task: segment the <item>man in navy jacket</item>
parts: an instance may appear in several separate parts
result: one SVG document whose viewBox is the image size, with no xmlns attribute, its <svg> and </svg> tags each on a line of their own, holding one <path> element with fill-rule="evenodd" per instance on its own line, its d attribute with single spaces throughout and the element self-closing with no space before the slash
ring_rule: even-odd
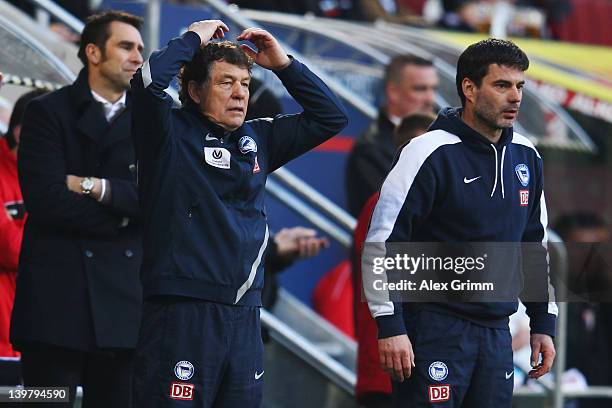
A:
<svg viewBox="0 0 612 408">
<path fill-rule="evenodd" d="M 525 288 L 532 291 L 531 302 L 524 302 L 531 320 L 532 378 L 538 378 L 549 371 L 555 355 L 553 340 L 557 310 L 549 284 L 546 244 L 547 213 L 543 190 L 542 159 L 530 141 L 512 129 L 521 101 L 525 70 L 529 64 L 527 57 L 518 47 L 507 41 L 489 39 L 469 46 L 459 58 L 456 83 L 463 107 L 443 109 L 427 134 L 414 139 L 402 150 L 384 183 L 371 223 L 366 242 L 374 246 L 394 242 L 521 243 L 536 250 L 528 252 L 530 269 L 524 271 Z M 375 293 L 365 271 L 372 273 L 371 256 L 377 253 L 375 248 L 368 256 L 364 256 L 364 289 L 379 330 L 379 350 L 381 365 L 396 377 L 397 382 L 394 387 L 395 401 L 402 406 L 431 406 L 445 402 L 449 406 L 490 407 L 510 407 L 513 387 L 513 364 L 508 318 L 517 309 L 516 296 L 477 302 L 395 302 L 392 293 Z M 498 260 L 491 270 L 515 282 L 519 256 Z M 428 273 L 421 270 L 416 275 Z"/>
<path fill-rule="evenodd" d="M 269 32 L 252 28 L 244 31 L 236 38 L 254 43 L 258 50 L 226 41 L 214 42 L 209 40 L 222 38 L 228 27 L 218 19 L 193 23 L 182 37 L 172 39 L 165 48 L 154 53 L 132 80 L 134 99 L 133 132 L 137 152 L 139 193 L 145 221 L 144 256 L 142 274 L 145 304 L 137 356 L 135 402 L 137 406 L 172 406 L 190 401 L 193 406 L 257 407 L 261 404 L 263 373 L 259 313 L 263 280 L 263 259 L 269 234 L 266 219 L 264 187 L 267 174 L 332 137 L 346 126 L 347 120 L 343 106 L 323 82 L 298 61 L 288 56 Z M 289 92 L 304 109 L 302 113 L 244 122 L 248 102 L 251 65 L 253 61 L 265 68 L 273 70 Z M 178 72 L 182 109 L 172 109 L 172 99 L 163 92 Z"/>
</svg>

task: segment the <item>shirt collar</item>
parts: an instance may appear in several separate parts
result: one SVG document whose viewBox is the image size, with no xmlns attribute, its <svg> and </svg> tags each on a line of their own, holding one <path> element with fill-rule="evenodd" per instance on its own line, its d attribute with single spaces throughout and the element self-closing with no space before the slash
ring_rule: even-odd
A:
<svg viewBox="0 0 612 408">
<path fill-rule="evenodd" d="M 121 98 L 114 103 L 111 102 L 106 99 L 95 92 L 95 91 L 91 90 L 91 93 L 93 97 L 96 101 L 100 102 L 106 106 L 116 106 L 125 105 L 126 103 L 126 97 L 127 93 L 125 90 L 123 93 L 121 97 Z"/>
<path fill-rule="evenodd" d="M 391 115 L 389 113 L 388 117 L 389 121 L 395 125 L 396 127 L 400 125 L 402 121 L 402 118 L 397 116 Z"/>
</svg>

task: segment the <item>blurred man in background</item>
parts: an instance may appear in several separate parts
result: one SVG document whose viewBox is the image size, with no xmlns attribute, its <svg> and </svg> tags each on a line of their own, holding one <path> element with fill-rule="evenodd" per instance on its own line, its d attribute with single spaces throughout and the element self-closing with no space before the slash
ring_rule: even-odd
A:
<svg viewBox="0 0 612 408">
<path fill-rule="evenodd" d="M 379 189 L 385 176 L 389 170 L 395 155 L 396 149 L 393 137 L 395 127 L 400 124 L 402 119 L 412 113 L 433 114 L 435 102 L 435 93 L 439 80 L 435 69 L 431 61 L 413 55 L 401 55 L 393 58 L 386 68 L 383 84 L 385 97 L 385 105 L 380 109 L 377 121 L 372 124 L 367 132 L 359 138 L 348 157 L 346 172 L 346 182 L 347 202 L 349 211 L 353 216 L 357 217 L 366 201 L 371 195 Z"/>
<path fill-rule="evenodd" d="M 602 259 L 600 251 L 606 251 L 610 244 L 610 228 L 603 218 L 589 211 L 576 211 L 559 216 L 554 225 L 554 229 L 564 241 L 567 250 L 568 264 L 568 288 L 572 296 L 576 295 L 585 301 L 568 302 L 568 319 L 566 368 L 577 368 L 584 376 L 589 385 L 612 385 L 612 332 L 610 310 L 612 274 L 609 264 Z M 581 398 L 576 404 L 581 408 L 603 408 L 609 406 L 609 400 L 592 398 Z"/>
<path fill-rule="evenodd" d="M 140 213 L 137 199 L 135 154 L 130 132 L 131 103 L 128 91 L 130 78 L 142 64 L 141 19 L 127 13 L 108 11 L 89 18 L 83 31 L 78 55 L 85 66 L 74 83 L 30 102 L 24 116 L 18 160 L 19 178 L 28 214 L 23 237 L 14 309 L 11 324 L 11 341 L 21 353 L 25 386 L 68 386 L 70 393 L 70 401 L 74 401 L 76 386 L 82 385 L 84 392 L 83 407 L 130 407 L 133 350 L 137 341 L 142 299 L 138 272 L 141 264 L 141 240 Z"/>
</svg>

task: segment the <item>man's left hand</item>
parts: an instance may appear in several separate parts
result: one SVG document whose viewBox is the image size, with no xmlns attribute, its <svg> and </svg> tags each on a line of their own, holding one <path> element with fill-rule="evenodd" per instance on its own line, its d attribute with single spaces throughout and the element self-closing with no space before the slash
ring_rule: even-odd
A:
<svg viewBox="0 0 612 408">
<path fill-rule="evenodd" d="M 257 52 L 247 45 L 243 44 L 241 46 L 245 53 L 251 57 L 256 63 L 264 68 L 278 71 L 287 67 L 292 62 L 276 39 L 268 31 L 258 28 L 248 28 L 241 33 L 236 40 L 243 41 L 248 40 L 257 47 Z"/>
<path fill-rule="evenodd" d="M 531 352 L 531 365 L 533 369 L 529 373 L 529 377 L 536 379 L 549 372 L 552 366 L 556 353 L 553 341 L 549 335 L 543 334 L 532 334 L 530 338 Z M 540 355 L 542 355 L 542 361 L 538 364 Z"/>
</svg>

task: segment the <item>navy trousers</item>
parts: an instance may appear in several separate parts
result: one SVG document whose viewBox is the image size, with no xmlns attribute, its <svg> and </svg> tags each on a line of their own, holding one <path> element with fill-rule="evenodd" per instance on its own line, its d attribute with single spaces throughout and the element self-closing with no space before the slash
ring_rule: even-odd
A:
<svg viewBox="0 0 612 408">
<path fill-rule="evenodd" d="M 181 407 L 216 408 L 261 407 L 263 383 L 263 346 L 261 338 L 259 307 L 233 306 L 187 298 L 157 298 L 145 302 L 138 347 L 136 353 L 134 380 L 134 402 L 136 407 Z"/>
<path fill-rule="evenodd" d="M 393 382 L 393 406 L 397 408 L 427 407 L 480 408 L 511 408 L 513 387 L 513 361 L 510 330 L 490 328 L 475 324 L 467 320 L 435 312 L 421 310 L 406 319 L 407 332 L 412 343 L 415 356 L 415 366 L 410 378 L 401 383 Z"/>
</svg>

